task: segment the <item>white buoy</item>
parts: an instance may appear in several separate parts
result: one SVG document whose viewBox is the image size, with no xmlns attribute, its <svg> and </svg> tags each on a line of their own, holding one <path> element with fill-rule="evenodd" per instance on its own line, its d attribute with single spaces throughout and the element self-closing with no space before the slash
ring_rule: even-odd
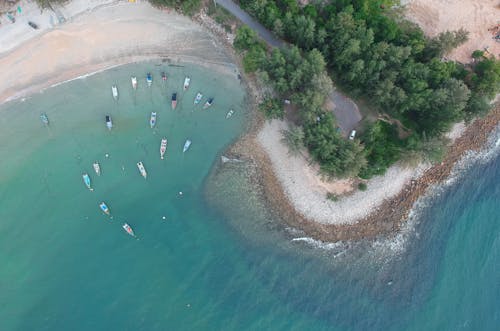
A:
<svg viewBox="0 0 500 331">
<path fill-rule="evenodd" d="M 161 218 L 164 220 L 167 218 L 164 216 Z"/>
</svg>

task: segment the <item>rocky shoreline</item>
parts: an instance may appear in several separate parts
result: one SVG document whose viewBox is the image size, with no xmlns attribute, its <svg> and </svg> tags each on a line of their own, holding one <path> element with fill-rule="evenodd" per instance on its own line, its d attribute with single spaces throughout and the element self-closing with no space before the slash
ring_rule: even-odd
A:
<svg viewBox="0 0 500 331">
<path fill-rule="evenodd" d="M 444 181 L 449 177 L 454 166 L 469 151 L 477 151 L 483 148 L 488 139 L 489 135 L 496 127 L 500 121 L 500 105 L 495 105 L 488 115 L 473 122 L 466 129 L 450 146 L 443 162 L 430 167 L 417 180 L 412 180 L 396 195 L 383 201 L 380 206 L 358 221 L 348 224 L 323 224 L 307 218 L 298 211 L 287 196 L 283 187 L 274 171 L 272 162 L 268 154 L 258 140 L 258 135 L 264 125 L 265 119 L 258 110 L 258 104 L 262 94 L 255 79 L 242 74 L 242 81 L 249 94 L 248 103 L 251 119 L 245 134 L 228 149 L 227 156 L 246 160 L 254 169 L 251 180 L 257 189 L 261 190 L 261 194 L 276 216 L 283 221 L 285 225 L 301 231 L 307 236 L 317 240 L 331 242 L 366 239 L 370 239 L 383 235 L 392 235 L 398 232 L 406 221 L 415 203 L 421 197 L 426 194 L 431 186 Z M 232 46 L 233 35 L 229 34 L 208 16 L 203 13 L 193 18 L 212 33 L 224 48 L 226 52 L 241 69 L 241 59 L 236 55 Z"/>
<path fill-rule="evenodd" d="M 398 232 L 406 221 L 415 203 L 421 197 L 427 193 L 429 188 L 446 180 L 450 175 L 455 164 L 462 159 L 468 151 L 479 151 L 484 147 L 490 134 L 497 126 L 500 121 L 500 106 L 496 105 L 484 118 L 478 119 L 468 126 L 461 136 L 450 146 L 443 162 L 432 166 L 424 172 L 422 176 L 415 180 L 410 181 L 397 195 L 384 201 L 380 207 L 373 211 L 366 217 L 355 223 L 338 225 L 328 224 L 322 224 L 309 219 L 298 213 L 286 195 L 274 171 L 269 157 L 257 140 L 257 135 L 265 120 L 259 113 L 248 133 L 233 145 L 228 152 L 235 157 L 243 158 L 254 165 L 257 170 L 253 179 L 254 183 L 261 189 L 267 202 L 287 225 L 303 232 L 305 235 L 321 241 L 333 242 L 366 239 L 372 239 L 382 235 L 389 236 Z"/>
</svg>

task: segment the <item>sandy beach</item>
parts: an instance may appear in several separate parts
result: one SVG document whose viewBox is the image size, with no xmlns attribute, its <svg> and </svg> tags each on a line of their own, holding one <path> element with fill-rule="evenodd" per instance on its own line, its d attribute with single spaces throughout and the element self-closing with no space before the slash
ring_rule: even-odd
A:
<svg viewBox="0 0 500 331">
<path fill-rule="evenodd" d="M 173 62 L 185 61 L 209 66 L 214 69 L 238 72 L 230 47 L 231 37 L 222 29 L 206 22 L 211 20 L 201 13 L 193 20 L 170 11 L 164 11 L 154 8 L 146 2 L 137 3 L 75 0 L 57 11 L 67 19 L 63 24 L 41 24 L 41 30 L 34 32 L 26 29 L 26 24 L 8 27 L 10 35 L 1 34 L 0 67 L 4 76 L 0 83 L 0 102 L 29 95 L 52 85 L 122 64 L 152 59 Z M 281 130 L 288 128 L 285 121 L 264 122 L 259 115 L 246 136 L 234 145 L 229 152 L 237 157 L 242 156 L 254 162 L 259 170 L 260 176 L 256 180 L 263 188 L 270 203 L 289 224 L 317 239 L 333 241 L 370 237 L 397 230 L 417 199 L 436 178 L 443 178 L 444 169 L 437 172 L 436 167 L 424 164 L 416 168 L 407 168 L 396 165 L 390 168 L 384 176 L 376 177 L 367 182 L 367 191 L 358 191 L 354 179 L 330 181 L 323 180 L 318 174 L 318 167 L 309 161 L 306 150 L 301 157 L 290 156 L 286 147 L 281 141 Z M 457 139 L 451 148 L 453 157 L 445 162 L 450 168 L 469 147 L 478 149 L 485 138 L 476 136 L 472 125 L 466 131 L 461 123 L 450 134 L 450 138 Z M 252 80 L 246 80 L 254 104 L 259 97 L 258 89 Z M 474 125 L 486 125 L 491 130 L 498 119 L 498 111 L 484 122 L 478 121 Z M 53 22 L 53 13 L 43 12 L 37 15 Z M 342 197 L 337 201 L 327 200 L 328 192 Z M 469 137 L 470 145 L 463 137 Z"/>
<path fill-rule="evenodd" d="M 98 6 L 97 2 L 84 2 L 89 8 L 82 12 L 75 9 L 76 15 L 68 18 L 66 23 L 48 28 L 27 40 L 19 38 L 15 47 L 11 38 L 3 37 L 0 50 L 0 67 L 4 78 L 0 82 L 0 102 L 34 93 L 54 84 L 121 64 L 152 59 L 161 59 L 165 61 L 184 61 L 207 65 L 225 70 L 235 71 L 235 67 L 227 55 L 208 31 L 187 17 L 171 12 L 158 10 L 146 2 L 137 3 L 119 2 Z M 17 29 L 22 32 L 26 29 L 25 25 L 19 25 Z M 79 0 L 69 3 L 73 6 L 83 2 Z M 17 36 L 16 31 L 11 31 L 13 38 Z M 13 24 L 9 29 L 15 29 Z"/>
<path fill-rule="evenodd" d="M 498 26 L 500 15 L 500 3 L 496 0 L 405 0 L 400 2 L 406 5 L 405 14 L 408 19 L 418 24 L 426 34 L 432 37 L 435 36 L 441 32 L 457 30 L 463 28 L 469 32 L 469 40 L 448 55 L 449 58 L 465 63 L 471 61 L 471 55 L 474 50 L 487 50 L 496 57 L 500 57 L 500 43 L 493 40 L 494 34 L 490 29 Z"/>
</svg>

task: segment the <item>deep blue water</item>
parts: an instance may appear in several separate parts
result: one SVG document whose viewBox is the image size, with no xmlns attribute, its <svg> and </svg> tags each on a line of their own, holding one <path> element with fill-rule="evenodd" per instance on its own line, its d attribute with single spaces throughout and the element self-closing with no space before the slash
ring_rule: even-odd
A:
<svg viewBox="0 0 500 331">
<path fill-rule="evenodd" d="M 264 203 L 245 175 L 252 168 L 246 164 L 220 164 L 218 156 L 245 128 L 244 94 L 235 77 L 218 75 L 199 67 L 165 68 L 170 76 L 164 87 L 157 79 L 149 91 L 140 76 L 147 70 L 160 70 L 148 63 L 122 67 L 50 89 L 23 102 L 15 101 L 1 107 L 0 140 L 0 330 L 497 330 L 500 323 L 500 187 L 500 158 L 496 156 L 484 163 L 476 162 L 452 185 L 439 191 L 418 213 L 404 237 L 373 242 L 347 243 L 321 248 L 291 240 L 301 235 L 284 228 Z M 198 89 L 205 89 L 217 98 L 211 111 L 192 110 L 192 100 Z M 169 109 L 169 95 L 181 87 L 184 74 L 192 75 L 192 87 L 182 97 L 177 111 Z M 169 140 L 168 158 L 161 161 L 158 154 L 159 141 L 164 134 Z M 130 72 L 135 72 L 143 86 L 134 95 L 129 86 Z M 81 182 L 82 171 L 90 173 L 96 191 L 90 193 Z M 114 216 L 112 220 L 101 214 L 96 204 L 103 199 L 107 202 Z M 111 133 L 106 131 L 101 115 L 109 112 L 113 115 L 115 126 Z M 129 238 L 120 227 L 124 220 L 132 225 L 140 240 Z M 158 110 L 158 128 L 152 131 L 148 126 L 149 112 Z M 120 98 L 117 104 L 110 97 L 110 82 L 119 84 Z M 46 110 L 52 123 L 48 130 L 39 123 L 38 114 Z M 141 159 L 148 170 L 148 180 L 142 179 L 134 165 Z M 96 159 L 101 162 L 103 173 L 99 178 L 92 173 L 91 163 Z M 183 156 L 182 145 L 187 136 L 193 140 L 192 148 Z M 229 121 L 224 118 L 229 107 L 238 110 Z"/>
</svg>

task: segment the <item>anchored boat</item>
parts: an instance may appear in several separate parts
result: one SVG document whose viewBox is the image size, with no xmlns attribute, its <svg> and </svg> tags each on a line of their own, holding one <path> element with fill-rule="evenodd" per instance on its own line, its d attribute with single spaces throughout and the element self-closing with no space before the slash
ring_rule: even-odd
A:
<svg viewBox="0 0 500 331">
<path fill-rule="evenodd" d="M 107 215 L 110 216 L 110 211 L 108 207 L 105 203 L 106 202 L 101 202 L 99 205 L 100 209 Z"/>
<path fill-rule="evenodd" d="M 101 173 L 101 172 L 99 163 L 97 161 L 93 163 L 93 166 L 94 170 L 99 177 Z"/>
<path fill-rule="evenodd" d="M 132 76 L 131 79 L 132 86 L 135 91 L 137 88 L 137 78 L 134 76 Z"/>
<path fill-rule="evenodd" d="M 185 92 L 189 87 L 190 83 L 190 77 L 186 76 L 184 81 L 184 85 L 183 86 Z"/>
<path fill-rule="evenodd" d="M 187 139 L 184 145 L 183 149 L 183 153 L 185 153 L 189 148 L 191 144 L 191 140 Z"/>
<path fill-rule="evenodd" d="M 130 235 L 134 237 L 135 237 L 134 231 L 132 229 L 127 223 L 124 223 L 123 226 L 122 226 L 125 231 Z"/>
<path fill-rule="evenodd" d="M 44 113 L 43 112 L 40 116 L 40 120 L 41 120 L 43 124 L 48 126 L 49 125 L 49 121 L 48 116 Z"/>
<path fill-rule="evenodd" d="M 234 113 L 234 110 L 232 109 L 230 110 L 229 111 L 226 115 L 226 119 L 230 118 Z"/>
<path fill-rule="evenodd" d="M 175 109 L 177 104 L 177 93 L 173 93 L 172 95 L 171 102 L 172 109 Z"/>
<path fill-rule="evenodd" d="M 165 72 L 162 72 L 161 74 L 163 82 L 164 81 L 166 81 L 167 80 L 167 76 Z"/>
<path fill-rule="evenodd" d="M 164 137 L 161 141 L 160 152 L 160 156 L 163 161 L 164 157 L 167 147 L 167 139 Z"/>
<path fill-rule="evenodd" d="M 137 166 L 139 170 L 141 175 L 146 179 L 147 177 L 147 173 L 144 166 L 142 162 L 138 162 L 137 165 Z"/>
<path fill-rule="evenodd" d="M 118 100 L 118 90 L 116 85 L 113 85 L 112 88 L 112 95 L 115 100 Z"/>
<path fill-rule="evenodd" d="M 106 123 L 106 127 L 109 129 L 107 130 L 111 130 L 113 126 L 112 122 L 111 117 L 110 115 L 106 115 L 105 117 Z"/>
<path fill-rule="evenodd" d="M 156 112 L 152 112 L 151 115 L 150 120 L 150 124 L 151 128 L 155 128 L 154 127 L 156 124 L 156 118 L 157 114 Z"/>
<path fill-rule="evenodd" d="M 146 79 L 148 87 L 151 87 L 153 79 L 152 80 L 152 76 L 151 73 L 147 73 Z"/>
<path fill-rule="evenodd" d="M 194 100 L 194 104 L 196 105 L 199 104 L 203 96 L 202 93 L 198 92 Z"/>
<path fill-rule="evenodd" d="M 85 173 L 82 175 L 84 183 L 89 190 L 92 191 L 93 191 L 93 188 L 91 186 L 91 181 L 89 175 L 86 173 Z"/>
<path fill-rule="evenodd" d="M 208 108 L 213 104 L 214 98 L 209 98 L 205 103 L 203 107 L 203 109 L 207 109 Z"/>
</svg>

